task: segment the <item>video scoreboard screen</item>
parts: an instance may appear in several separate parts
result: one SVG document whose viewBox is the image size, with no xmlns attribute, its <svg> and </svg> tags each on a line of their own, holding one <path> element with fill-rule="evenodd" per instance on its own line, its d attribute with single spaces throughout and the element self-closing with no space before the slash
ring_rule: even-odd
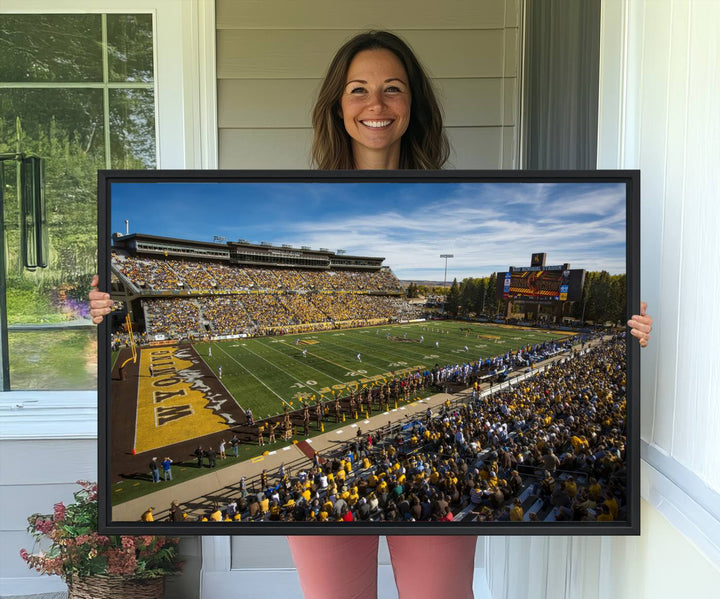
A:
<svg viewBox="0 0 720 599">
<path fill-rule="evenodd" d="M 520 268 L 510 267 L 509 271 L 497 273 L 497 295 L 499 299 L 511 299 L 541 301 L 578 301 L 581 296 L 585 271 L 581 269 L 568 269 L 562 266 L 552 267 L 545 267 L 537 266 Z"/>
</svg>

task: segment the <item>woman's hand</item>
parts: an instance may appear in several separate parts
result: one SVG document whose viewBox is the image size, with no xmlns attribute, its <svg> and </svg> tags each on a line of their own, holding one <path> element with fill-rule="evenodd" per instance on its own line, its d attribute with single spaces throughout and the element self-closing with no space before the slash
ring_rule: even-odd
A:
<svg viewBox="0 0 720 599">
<path fill-rule="evenodd" d="M 113 303 L 108 293 L 102 292 L 97 289 L 99 278 L 97 274 L 93 278 L 91 284 L 92 288 L 88 295 L 90 306 L 90 313 L 93 323 L 100 324 L 106 315 L 110 313 L 111 307 Z"/>
<path fill-rule="evenodd" d="M 652 317 L 646 314 L 646 310 L 647 306 L 646 302 L 641 302 L 641 306 L 640 315 L 633 315 L 627 324 L 630 328 L 630 333 L 638 339 L 641 347 L 646 347 L 648 343 L 653 321 Z"/>
</svg>

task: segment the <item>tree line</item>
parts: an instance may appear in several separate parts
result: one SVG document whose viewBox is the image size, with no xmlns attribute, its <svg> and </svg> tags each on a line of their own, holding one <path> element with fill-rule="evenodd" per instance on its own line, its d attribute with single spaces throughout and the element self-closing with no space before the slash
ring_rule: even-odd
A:
<svg viewBox="0 0 720 599">
<path fill-rule="evenodd" d="M 469 317 L 492 316 L 496 314 L 505 314 L 507 307 L 507 300 L 497 298 L 497 278 L 494 272 L 490 277 L 476 278 L 466 278 L 459 282 L 455 279 L 450 287 L 419 285 L 411 282 L 407 289 L 407 298 L 426 297 L 430 295 L 445 296 L 444 309 L 450 317 Z M 571 304 L 565 315 L 579 321 L 598 323 L 611 322 L 623 322 L 626 318 L 626 274 L 612 275 L 605 271 L 586 272 L 581 298 Z"/>
</svg>

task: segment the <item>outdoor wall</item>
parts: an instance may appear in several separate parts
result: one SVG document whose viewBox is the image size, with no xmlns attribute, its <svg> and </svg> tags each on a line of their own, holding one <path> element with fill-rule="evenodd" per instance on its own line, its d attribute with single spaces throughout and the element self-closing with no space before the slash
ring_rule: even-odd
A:
<svg viewBox="0 0 720 599">
<path fill-rule="evenodd" d="M 323 0 L 311 3 L 220 0 L 216 2 L 219 153 L 219 168 L 309 168 L 309 153 L 312 135 L 310 114 L 321 80 L 335 51 L 354 34 L 369 29 L 391 29 L 410 43 L 436 83 L 445 113 L 445 123 L 452 148 L 449 168 L 517 168 L 520 56 L 520 0 L 450 0 L 442 2 L 404 0 L 393 2 L 374 0 L 360 3 L 349 0 Z"/>
<path fill-rule="evenodd" d="M 52 513 L 54 504 L 61 501 L 67 503 L 73 500 L 72 493 L 80 488 L 75 483 L 79 480 L 97 481 L 96 409 L 91 397 L 83 406 L 72 393 L 59 393 L 50 404 L 34 399 L 32 393 L 19 393 L 11 399 L 0 398 L 3 420 L 0 435 L 0 531 L 0 596 L 17 595 L 65 590 L 65 584 L 57 577 L 39 576 L 30 571 L 19 555 L 20 548 L 32 549 L 33 539 L 26 533 L 27 517 L 34 513 Z M 57 408 L 62 410 L 66 418 L 58 415 Z M 29 432 L 27 423 L 32 423 L 33 432 Z"/>
<path fill-rule="evenodd" d="M 216 2 L 219 168 L 310 168 L 309 155 L 312 134 L 310 114 L 321 80 L 336 49 L 357 32 L 372 29 L 391 29 L 409 42 L 435 82 L 444 109 L 446 130 L 452 147 L 449 168 L 517 168 L 520 61 L 520 0 L 466 2 L 455 0 L 446 3 L 405 1 L 389 3 L 377 0 L 361 3 L 329 0 L 300 4 L 289 1 L 271 4 L 229 0 Z M 284 538 L 259 538 L 250 543 L 240 537 L 233 539 L 230 564 L 220 560 L 219 570 L 266 567 L 291 568 L 293 563 Z M 204 541 L 204 551 L 223 552 L 230 542 L 216 539 Z M 389 555 L 384 540 L 380 546 L 380 564 L 389 564 Z M 478 548 L 477 564 L 482 564 L 482 547 Z"/>
<path fill-rule="evenodd" d="M 716 348 L 720 325 L 712 300 L 720 291 L 720 276 L 712 266 L 720 254 L 715 226 L 720 220 L 719 188 L 720 122 L 716 99 L 720 96 L 720 4 L 712 0 L 607 0 L 603 2 L 601 40 L 598 168 L 632 168 L 641 170 L 641 294 L 655 320 L 653 335 L 641 359 L 642 502 L 641 537 L 492 539 L 487 544 L 487 575 L 494 599 L 554 598 L 613 599 L 715 596 L 720 585 L 720 465 L 716 446 L 720 420 L 717 392 L 720 377 Z"/>
<path fill-rule="evenodd" d="M 607 0 L 603 1 L 598 167 L 643 169 L 642 288 L 656 322 L 652 343 L 643 353 L 643 536 L 634 539 L 497 538 L 482 542 L 478 558 L 484 558 L 495 598 L 550 597 L 610 598 L 712 596 L 720 586 L 720 548 L 717 452 L 707 451 L 713 431 L 719 430 L 718 410 L 709 411 L 710 395 L 720 382 L 715 345 L 719 334 L 717 311 L 707 309 L 707 300 L 720 294 L 719 273 L 703 266 L 720 256 L 714 223 L 720 222 L 717 161 L 720 126 L 717 109 L 718 79 L 720 4 L 712 0 Z M 395 29 L 411 43 L 437 81 L 445 108 L 454 168 L 517 168 L 517 99 L 520 68 L 520 0 L 473 2 L 352 2 L 274 3 L 217 1 L 217 74 L 219 158 L 220 168 L 307 168 L 310 139 L 309 114 L 315 91 L 333 50 L 356 31 L 374 27 Z M 3 429 L 0 433 L 0 595 L 62 590 L 59 579 L 32 575 L 18 556 L 19 547 L 28 546 L 24 518 L 33 511 L 49 511 L 56 501 L 69 500 L 78 478 L 96 479 L 94 392 L 76 396 L 66 410 L 53 393 L 53 409 L 44 415 L 17 395 L 3 399 Z M 247 541 L 213 537 L 203 541 L 202 560 L 211 561 L 213 544 L 222 556 L 223 569 L 288 567 L 287 545 L 281 537 L 257 539 L 262 551 L 251 551 Z M 184 542 L 189 563 L 183 586 L 189 597 L 196 591 L 200 554 L 198 538 Z M 204 166 L 204 162 L 161 163 L 161 167 Z M 382 15 L 382 22 L 369 22 L 367 15 Z M 24 410 L 26 422 L 14 428 Z M 686 285 L 696 279 L 703 286 Z"/>
</svg>

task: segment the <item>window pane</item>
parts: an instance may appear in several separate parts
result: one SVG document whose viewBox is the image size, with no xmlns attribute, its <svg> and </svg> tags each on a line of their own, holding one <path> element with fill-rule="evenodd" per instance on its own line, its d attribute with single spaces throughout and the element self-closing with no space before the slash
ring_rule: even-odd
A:
<svg viewBox="0 0 720 599">
<path fill-rule="evenodd" d="M 106 107 L 103 88 L 61 88 L 63 82 L 102 84 L 102 20 L 100 15 L 3 15 L 0 19 L 0 47 L 4 51 L 0 72 L 0 82 L 53 82 L 52 87 L 41 89 L 0 89 L 0 153 L 20 152 L 43 157 L 49 240 L 49 267 L 32 271 L 23 268 L 20 249 L 19 204 L 16 181 L 16 161 L 7 159 L 2 166 L 4 177 L 2 212 L 5 225 L 10 383 L 12 389 L 93 389 L 96 385 L 96 328 L 89 323 L 87 296 L 92 275 L 97 269 L 97 169 L 106 168 L 106 148 L 110 149 L 113 167 L 152 168 L 155 164 L 155 132 L 154 91 L 150 89 L 108 89 L 110 106 Z M 153 83 L 153 57 L 152 20 L 150 16 L 108 15 L 109 59 L 115 80 Z M 105 127 L 106 118 L 110 120 L 110 132 Z"/>
<path fill-rule="evenodd" d="M 45 160 L 45 195 L 50 247 L 49 267 L 32 273 L 24 270 L 20 264 L 17 191 L 15 187 L 15 161 L 5 162 L 6 181 L 4 209 L 7 249 L 6 263 L 8 279 L 15 281 L 30 281 L 48 294 L 57 284 L 73 285 L 78 283 L 78 275 L 92 274 L 96 259 L 96 170 L 104 167 L 104 135 L 102 90 L 85 90 L 43 89 L 39 90 L 6 90 L 0 103 L 0 152 L 10 152 L 16 150 L 16 118 L 21 123 L 20 150 L 28 154 L 38 155 Z M 8 322 L 48 322 L 45 320 L 22 320 L 9 309 Z"/>
<path fill-rule="evenodd" d="M 96 269 L 97 238 L 96 233 L 96 170 L 104 167 L 103 90 L 62 89 L 4 90 L 0 104 L 0 152 L 15 151 L 18 136 L 16 121 L 20 123 L 20 148 L 23 153 L 37 155 L 45 159 L 45 194 L 49 243 L 49 268 L 30 271 L 24 269 L 21 259 L 18 219 L 19 205 L 15 182 L 16 164 L 13 160 L 4 162 L 5 181 L 3 206 L 6 238 L 7 297 L 9 333 L 10 378 L 12 389 L 86 389 L 94 387 L 96 375 L 87 371 L 87 356 L 92 355 L 95 331 L 79 331 L 47 330 L 35 332 L 12 330 L 19 325 L 54 325 L 62 327 L 87 316 L 86 298 L 91 275 Z"/>
<path fill-rule="evenodd" d="M 153 72 L 153 46 L 152 15 L 148 14 L 141 15 L 107 15 L 109 80 L 113 82 L 152 82 L 154 77 Z"/>
<path fill-rule="evenodd" d="M 154 96 L 153 90 L 142 89 L 120 90 L 112 89 L 110 93 L 110 120 L 111 160 L 112 168 L 125 169 L 154 168 L 156 163 Z"/>
<path fill-rule="evenodd" d="M 78 330 L 50 329 L 39 331 L 9 331 L 9 350 L 11 357 L 11 381 L 13 389 L 74 390 L 95 388 L 97 379 L 97 330 L 93 326 Z"/>
<path fill-rule="evenodd" d="M 79 14 L 65 15 L 11 15 L 5 14 L 0 17 L 0 82 L 102 82 L 102 70 L 101 15 L 83 15 Z"/>
<path fill-rule="evenodd" d="M 34 153 L 47 158 L 49 153 L 65 155 L 59 146 L 65 146 L 68 151 L 73 150 L 92 157 L 104 160 L 104 126 L 102 89 L 69 89 L 55 88 L 53 89 L 3 89 L 0 93 L 0 151 L 14 151 L 16 147 L 16 119 L 19 117 L 23 135 L 21 150 Z"/>
</svg>

